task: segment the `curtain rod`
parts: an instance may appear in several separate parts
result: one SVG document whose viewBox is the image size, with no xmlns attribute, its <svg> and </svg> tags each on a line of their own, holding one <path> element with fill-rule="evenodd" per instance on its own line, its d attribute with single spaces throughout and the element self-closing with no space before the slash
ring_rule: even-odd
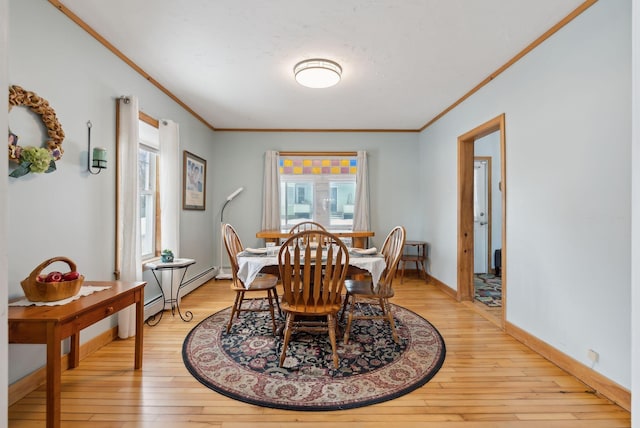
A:
<svg viewBox="0 0 640 428">
<path fill-rule="evenodd" d="M 309 152 L 287 151 L 281 151 L 277 153 L 281 156 L 357 156 L 357 152 L 328 152 L 330 151 L 324 152 Z"/>
</svg>

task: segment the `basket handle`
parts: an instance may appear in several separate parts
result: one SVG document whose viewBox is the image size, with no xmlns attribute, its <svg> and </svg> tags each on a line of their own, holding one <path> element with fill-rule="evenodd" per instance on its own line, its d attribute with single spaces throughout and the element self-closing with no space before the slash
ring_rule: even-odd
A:
<svg viewBox="0 0 640 428">
<path fill-rule="evenodd" d="M 28 278 L 32 281 L 36 281 L 38 276 L 45 267 L 55 262 L 60 261 L 67 263 L 71 271 L 76 271 L 76 264 L 70 259 L 66 257 L 62 256 L 58 256 L 45 260 L 32 271 Z"/>
</svg>

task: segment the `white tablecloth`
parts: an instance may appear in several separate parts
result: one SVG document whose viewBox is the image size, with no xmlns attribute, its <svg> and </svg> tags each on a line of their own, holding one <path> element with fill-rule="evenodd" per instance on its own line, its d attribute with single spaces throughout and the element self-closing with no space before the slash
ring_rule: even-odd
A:
<svg viewBox="0 0 640 428">
<path fill-rule="evenodd" d="M 111 288 L 110 286 L 93 286 L 88 284 L 86 285 L 82 285 L 78 293 L 71 297 L 64 299 L 55 301 L 45 302 L 32 302 L 25 298 L 8 304 L 10 306 L 52 306 L 63 305 L 75 300 L 79 299 L 81 297 L 89 295 L 95 292 L 105 290 Z"/>
<path fill-rule="evenodd" d="M 252 281 L 254 281 L 258 273 L 266 266 L 278 266 L 278 261 L 277 256 L 257 255 L 246 255 L 246 253 L 241 253 L 238 257 L 239 270 L 238 275 L 239 279 L 249 288 Z M 386 266 L 383 256 L 362 256 L 350 255 L 349 260 L 349 265 L 368 271 L 371 275 L 374 286 L 378 281 Z"/>
</svg>

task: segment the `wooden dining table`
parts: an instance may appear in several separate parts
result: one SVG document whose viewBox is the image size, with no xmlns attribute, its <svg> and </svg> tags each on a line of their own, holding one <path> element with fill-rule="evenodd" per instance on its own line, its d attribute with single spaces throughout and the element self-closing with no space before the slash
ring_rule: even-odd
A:
<svg viewBox="0 0 640 428">
<path fill-rule="evenodd" d="M 254 279 L 259 275 L 267 273 L 279 276 L 279 266 L 277 254 L 279 247 L 271 248 L 271 252 L 267 253 L 267 249 L 246 249 L 239 254 L 237 258 L 238 262 L 238 278 L 249 288 Z M 360 275 L 370 275 L 373 283 L 377 284 L 386 266 L 385 258 L 380 254 L 361 254 L 357 252 L 358 248 L 349 250 L 349 265 L 347 269 L 347 277 L 356 277 Z M 275 333 L 278 337 L 283 335 L 284 324 L 280 324 Z M 343 333 L 342 326 L 338 325 L 336 334 L 340 337 Z"/>
<path fill-rule="evenodd" d="M 272 273 L 278 275 L 278 259 L 277 254 L 270 254 L 264 249 L 246 249 L 238 255 L 238 275 L 239 279 L 249 286 L 259 273 Z M 370 274 L 374 284 L 378 284 L 377 283 L 386 266 L 385 258 L 380 254 L 360 254 L 350 250 L 349 261 L 348 275 L 366 274 Z"/>
<path fill-rule="evenodd" d="M 352 239 L 352 246 L 356 248 L 367 248 L 368 238 L 372 237 L 376 234 L 372 231 L 365 231 L 331 230 L 331 233 L 341 238 L 348 238 Z M 256 238 L 265 239 L 265 242 L 272 242 L 279 246 L 280 240 L 286 239 L 291 236 L 289 230 L 263 230 L 256 233 Z"/>
</svg>

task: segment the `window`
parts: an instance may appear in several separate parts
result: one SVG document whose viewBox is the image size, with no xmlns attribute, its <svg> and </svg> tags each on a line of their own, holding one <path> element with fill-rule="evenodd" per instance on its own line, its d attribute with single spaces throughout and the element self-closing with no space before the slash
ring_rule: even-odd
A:
<svg viewBox="0 0 640 428">
<path fill-rule="evenodd" d="M 160 187 L 159 182 L 159 141 L 157 125 L 150 124 L 140 119 L 140 137 L 138 153 L 138 167 L 139 209 L 141 256 L 143 261 L 160 255 L 160 228 L 159 221 L 160 217 L 159 202 Z"/>
<path fill-rule="evenodd" d="M 302 221 L 311 220 L 322 224 L 329 229 L 338 230 L 352 230 L 353 224 L 353 213 L 356 185 L 357 160 L 355 156 L 314 156 L 281 156 L 280 161 L 280 202 L 281 224 L 282 229 L 287 229 Z"/>
</svg>

